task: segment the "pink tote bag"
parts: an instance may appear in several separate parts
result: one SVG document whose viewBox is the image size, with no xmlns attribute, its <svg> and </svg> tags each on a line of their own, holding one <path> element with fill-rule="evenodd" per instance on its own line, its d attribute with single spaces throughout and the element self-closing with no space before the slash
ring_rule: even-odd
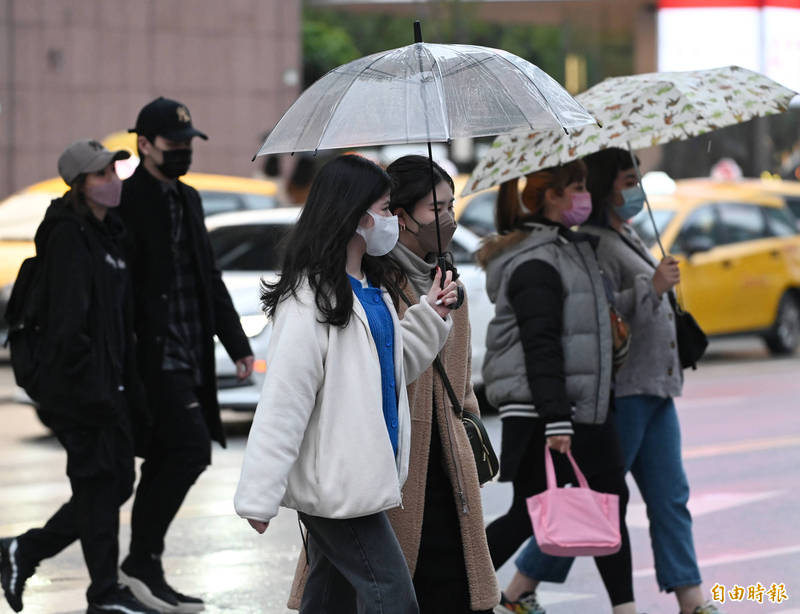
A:
<svg viewBox="0 0 800 614">
<path fill-rule="evenodd" d="M 590 489 L 571 452 L 566 452 L 579 483 L 579 487 L 558 488 L 551 453 L 545 444 L 545 464 L 548 489 L 527 499 L 528 509 L 537 543 L 542 552 L 556 556 L 602 556 L 615 553 L 621 548 L 618 495 L 597 492 Z"/>
</svg>

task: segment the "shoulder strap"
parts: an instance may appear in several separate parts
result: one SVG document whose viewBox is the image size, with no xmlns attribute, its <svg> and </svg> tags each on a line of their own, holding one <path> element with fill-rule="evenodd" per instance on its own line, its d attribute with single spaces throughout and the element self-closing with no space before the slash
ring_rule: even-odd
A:
<svg viewBox="0 0 800 614">
<path fill-rule="evenodd" d="M 445 389 L 450 400 L 454 411 L 458 417 L 462 417 L 463 413 L 463 409 L 451 384 L 447 375 L 444 367 L 438 355 L 434 359 L 433 363 L 441 378 Z M 404 292 L 395 284 L 388 279 L 383 282 L 394 291 L 408 307 L 412 307 L 412 302 Z"/>
</svg>

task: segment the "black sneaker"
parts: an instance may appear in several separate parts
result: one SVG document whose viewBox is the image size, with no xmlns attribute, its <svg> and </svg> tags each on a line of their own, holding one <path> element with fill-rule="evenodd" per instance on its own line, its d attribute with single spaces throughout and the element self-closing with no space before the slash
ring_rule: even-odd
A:
<svg viewBox="0 0 800 614">
<path fill-rule="evenodd" d="M 175 592 L 167 585 L 160 565 L 160 561 L 156 559 L 145 564 L 135 564 L 129 556 L 123 563 L 120 569 L 119 576 L 120 582 L 129 589 L 138 600 L 145 605 L 161 613 L 175 613 L 180 612 L 179 605 Z"/>
<path fill-rule="evenodd" d="M 5 597 L 9 605 L 16 613 L 23 610 L 22 596 L 26 580 L 35 572 L 35 566 L 28 565 L 20 555 L 18 538 L 2 538 L 0 542 L 0 579 Z"/>
<path fill-rule="evenodd" d="M 89 604 L 86 614 L 159 614 L 159 610 L 148 607 L 136 598 L 127 587 L 120 586 L 104 597 Z"/>
<path fill-rule="evenodd" d="M 204 603 L 202 599 L 192 596 L 188 596 L 178 592 L 174 588 L 170 587 L 175 598 L 178 602 L 178 608 L 174 611 L 178 614 L 193 614 L 204 610 Z"/>
</svg>

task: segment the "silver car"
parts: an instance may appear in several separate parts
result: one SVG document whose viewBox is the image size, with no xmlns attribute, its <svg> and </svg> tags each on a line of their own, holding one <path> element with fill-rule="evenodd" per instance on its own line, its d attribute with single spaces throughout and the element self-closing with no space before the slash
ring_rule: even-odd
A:
<svg viewBox="0 0 800 614">
<path fill-rule="evenodd" d="M 205 219 L 209 234 L 225 282 L 241 320 L 242 326 L 250 341 L 256 361 L 253 376 L 244 382 L 237 382 L 234 366 L 221 344 L 216 341 L 216 363 L 219 402 L 222 407 L 241 410 L 253 410 L 257 404 L 264 375 L 269 367 L 265 359 L 272 326 L 260 306 L 260 283 L 276 278 L 280 260 L 279 244 L 299 217 L 301 208 L 279 208 L 266 210 L 237 212 L 219 215 Z M 481 368 L 485 351 L 485 338 L 487 325 L 494 313 L 494 307 L 487 297 L 484 272 L 475 264 L 473 256 L 479 245 L 480 237 L 464 227 L 458 226 L 450 246 L 454 260 L 468 295 L 472 333 L 472 372 L 473 382 L 479 395 L 482 381 Z"/>
</svg>

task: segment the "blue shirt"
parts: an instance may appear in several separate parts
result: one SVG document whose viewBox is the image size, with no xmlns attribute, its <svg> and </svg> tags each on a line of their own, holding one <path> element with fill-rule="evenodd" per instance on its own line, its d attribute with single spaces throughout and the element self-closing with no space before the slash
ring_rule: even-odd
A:
<svg viewBox="0 0 800 614">
<path fill-rule="evenodd" d="M 348 275 L 353 290 L 366 313 L 371 334 L 375 344 L 380 364 L 381 376 L 382 404 L 383 413 L 388 433 L 393 450 L 396 456 L 398 445 L 398 405 L 395 376 L 394 353 L 394 324 L 389 310 L 382 297 L 382 290 L 371 285 L 365 277 L 364 282 Z"/>
</svg>

